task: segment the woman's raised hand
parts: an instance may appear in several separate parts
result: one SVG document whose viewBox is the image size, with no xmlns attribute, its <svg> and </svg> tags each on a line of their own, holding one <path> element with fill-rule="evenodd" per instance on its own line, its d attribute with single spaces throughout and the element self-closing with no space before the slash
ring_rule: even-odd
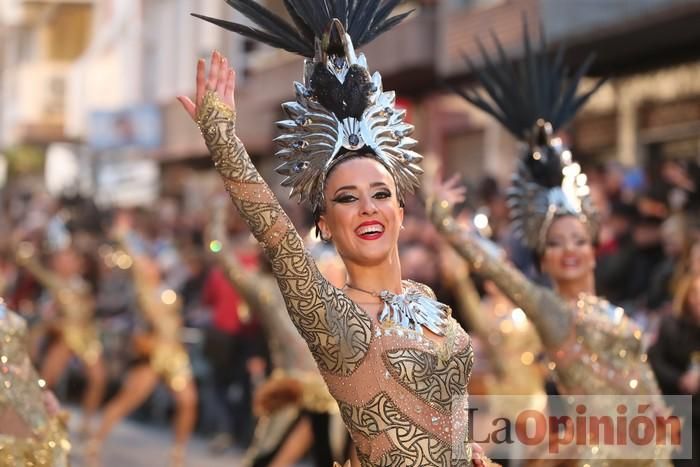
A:
<svg viewBox="0 0 700 467">
<path fill-rule="evenodd" d="M 436 201 L 446 201 L 453 206 L 462 202 L 466 199 L 466 188 L 460 183 L 460 174 L 456 174 L 448 179 L 444 180 L 439 176 L 433 181 L 432 185 L 433 196 Z"/>
<path fill-rule="evenodd" d="M 216 92 L 220 100 L 235 111 L 235 103 L 234 96 L 236 75 L 234 70 L 230 67 L 227 59 L 221 55 L 218 51 L 213 51 L 210 61 L 209 73 L 206 72 L 206 60 L 200 59 L 197 64 L 196 83 L 196 94 L 194 103 L 188 96 L 178 96 L 178 99 L 192 119 L 196 120 L 198 112 L 205 95 L 208 91 L 212 91 Z"/>
</svg>

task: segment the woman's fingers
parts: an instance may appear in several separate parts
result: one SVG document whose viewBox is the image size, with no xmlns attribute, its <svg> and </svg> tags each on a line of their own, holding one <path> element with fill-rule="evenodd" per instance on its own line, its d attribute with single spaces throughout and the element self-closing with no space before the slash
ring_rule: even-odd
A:
<svg viewBox="0 0 700 467">
<path fill-rule="evenodd" d="M 461 178 L 461 174 L 459 173 L 455 173 L 455 174 L 445 181 L 445 185 L 449 187 L 455 187 L 459 185 Z"/>
<path fill-rule="evenodd" d="M 216 93 L 223 99 L 227 82 L 227 77 L 229 68 L 228 64 L 228 60 L 226 58 L 222 58 L 219 73 L 217 80 Z"/>
<path fill-rule="evenodd" d="M 199 59 L 197 63 L 196 86 L 196 96 L 195 101 L 197 108 L 201 105 L 204 95 L 206 91 L 206 63 L 204 59 Z"/>
<path fill-rule="evenodd" d="M 228 71 L 226 82 L 226 86 L 224 94 L 224 101 L 228 103 L 233 107 L 233 100 L 235 88 L 235 72 L 231 67 Z"/>
<path fill-rule="evenodd" d="M 216 90 L 221 66 L 221 56 L 218 51 L 214 51 L 212 54 L 210 66 L 209 75 L 206 88 L 209 90 Z"/>
<path fill-rule="evenodd" d="M 177 98 L 191 118 L 196 119 L 197 110 L 202 104 L 205 95 L 208 90 L 215 91 L 224 102 L 233 108 L 234 104 L 235 80 L 235 71 L 229 67 L 227 59 L 223 57 L 218 51 L 213 51 L 210 61 L 210 66 L 207 73 L 206 62 L 203 58 L 197 62 L 196 83 L 196 92 L 194 102 L 188 96 L 178 96 Z"/>
<path fill-rule="evenodd" d="M 185 96 L 178 96 L 177 98 L 178 100 L 182 105 L 185 110 L 190 116 L 193 119 L 197 118 L 196 117 L 196 107 L 194 103 L 189 97 Z"/>
</svg>

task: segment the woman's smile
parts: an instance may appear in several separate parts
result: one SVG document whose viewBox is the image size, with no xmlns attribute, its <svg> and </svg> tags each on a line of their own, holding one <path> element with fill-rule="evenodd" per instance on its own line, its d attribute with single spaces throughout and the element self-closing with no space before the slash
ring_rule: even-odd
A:
<svg viewBox="0 0 700 467">
<path fill-rule="evenodd" d="M 370 240 L 368 241 L 376 240 L 382 237 L 384 233 L 385 229 L 384 225 L 378 221 L 367 221 L 360 224 L 355 230 L 356 235 L 364 240 Z"/>
</svg>

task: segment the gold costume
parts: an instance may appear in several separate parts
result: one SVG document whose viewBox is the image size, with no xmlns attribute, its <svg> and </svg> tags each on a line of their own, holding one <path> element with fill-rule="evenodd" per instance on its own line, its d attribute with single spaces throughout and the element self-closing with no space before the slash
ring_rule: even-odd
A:
<svg viewBox="0 0 700 467">
<path fill-rule="evenodd" d="M 253 165 L 243 145 L 235 135 L 235 115 L 213 92 L 207 92 L 198 112 L 198 123 L 217 168 L 232 199 L 267 254 L 293 323 L 308 345 L 321 373 L 338 404 L 341 414 L 355 444 L 361 466 L 471 466 L 471 449 L 467 434 L 467 384 L 473 361 L 470 338 L 452 318 L 448 318 L 444 336 L 439 342 L 425 337 L 420 333 L 386 322 L 382 325 L 324 278 L 305 249 L 302 241 L 271 191 Z M 429 288 L 405 280 L 403 289 L 425 296 L 432 294 Z"/>
<path fill-rule="evenodd" d="M 148 260 L 132 253 L 126 239 L 120 239 L 120 245 L 132 259 L 131 270 L 139 308 L 146 320 L 153 329 L 153 346 L 148 355 L 150 364 L 153 369 L 173 391 L 179 392 L 185 388 L 188 383 L 192 381 L 192 371 L 189 356 L 181 341 L 182 322 L 180 314 L 181 303 L 173 290 L 160 291 L 159 283 L 154 284 L 152 279 L 144 270 L 145 266 L 143 262 Z"/>
<path fill-rule="evenodd" d="M 535 330 L 522 311 L 503 296 L 489 296 L 482 301 L 469 275 L 468 268 L 456 268 L 453 284 L 459 305 L 459 313 L 464 322 L 469 323 L 472 336 L 478 336 L 489 361 L 490 373 L 486 376 L 485 387 L 487 395 L 497 395 L 531 396 L 529 407 L 544 407 L 546 400 L 543 374 L 536 361 L 536 357 L 542 350 L 542 346 Z M 504 405 L 504 400 L 496 399 L 496 411 L 509 419 L 522 408 Z M 457 256 L 456 261 L 465 261 Z M 528 399 L 518 398 L 523 401 Z"/>
<path fill-rule="evenodd" d="M 0 298 L 0 467 L 65 467 L 69 465 L 68 456 L 70 445 L 64 422 L 57 417 L 48 414 L 44 401 L 43 389 L 45 385 L 31 365 L 26 348 L 26 324 L 22 318 L 5 308 Z"/>
<path fill-rule="evenodd" d="M 553 370 L 560 392 L 565 395 L 639 395 L 650 396 L 655 410 L 660 414 L 667 411 L 654 375 L 642 350 L 642 332 L 636 324 L 625 316 L 623 311 L 596 297 L 582 296 L 574 303 L 566 303 L 554 291 L 531 282 L 520 271 L 493 255 L 493 249 L 484 244 L 487 240 L 477 237 L 471 232 L 458 224 L 452 216 L 452 208 L 447 201 L 433 201 L 429 203 L 433 222 L 455 248 L 469 263 L 475 272 L 492 281 L 517 305 L 521 308 L 534 325 L 551 361 L 549 368 Z M 669 466 L 669 450 L 656 447 L 649 459 L 621 460 L 612 446 L 604 446 L 583 454 L 591 460 L 580 460 L 581 465 L 600 466 Z M 618 402 L 615 398 L 599 397 L 597 403 L 610 405 L 597 408 L 598 413 L 615 414 Z"/>
<path fill-rule="evenodd" d="M 42 266 L 38 261 L 33 251 L 33 247 L 23 248 L 21 245 L 17 255 L 18 264 L 27 269 L 39 283 L 49 291 L 55 299 L 61 314 L 57 324 L 65 343 L 72 352 L 88 365 L 94 364 L 102 357 L 102 347 L 98 329 L 93 319 L 94 313 L 94 300 L 89 285 L 80 277 L 62 278 Z"/>
<path fill-rule="evenodd" d="M 231 283 L 242 296 L 254 314 L 258 316 L 265 330 L 273 368 L 273 373 L 257 392 L 255 405 L 260 419 L 257 424 L 254 440 L 246 455 L 243 465 L 250 465 L 255 457 L 268 454 L 280 446 L 289 430 L 296 421 L 302 410 L 319 413 L 339 414 L 338 407 L 321 376 L 314 360 L 308 348 L 291 321 L 282 296 L 274 278 L 265 274 L 248 271 L 238 260 L 231 251 L 222 238 L 223 249 L 215 257 Z"/>
</svg>

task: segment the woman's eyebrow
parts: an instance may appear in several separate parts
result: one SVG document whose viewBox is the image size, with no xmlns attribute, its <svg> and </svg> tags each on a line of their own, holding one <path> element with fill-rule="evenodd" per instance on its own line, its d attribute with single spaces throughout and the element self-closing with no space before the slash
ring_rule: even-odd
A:
<svg viewBox="0 0 700 467">
<path fill-rule="evenodd" d="M 338 194 L 338 192 L 346 190 L 356 190 L 357 188 L 356 186 L 352 185 L 347 185 L 339 188 L 335 191 L 334 196 Z"/>
</svg>

